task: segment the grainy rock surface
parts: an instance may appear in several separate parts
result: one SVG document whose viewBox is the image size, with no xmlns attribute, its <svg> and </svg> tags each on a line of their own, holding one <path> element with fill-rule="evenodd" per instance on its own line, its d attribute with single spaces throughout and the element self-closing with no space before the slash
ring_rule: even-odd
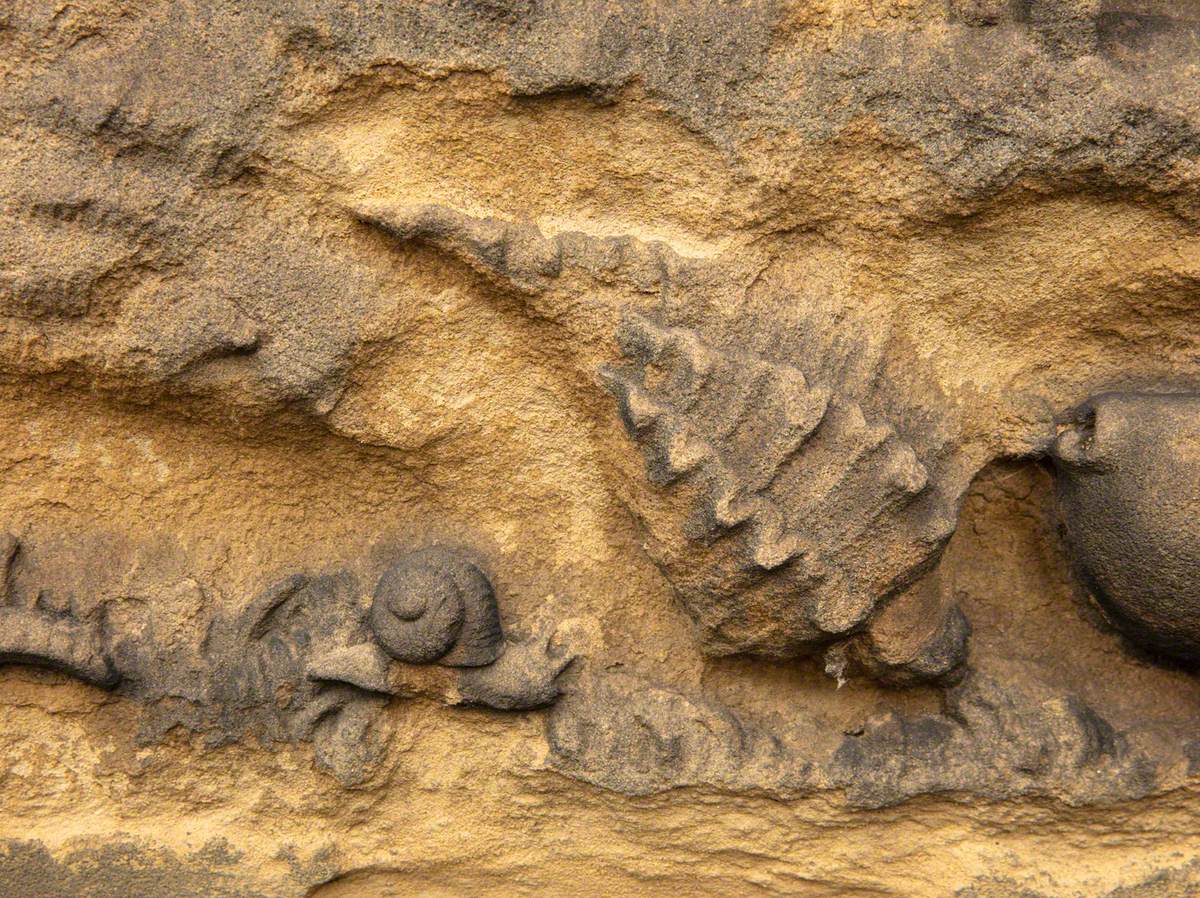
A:
<svg viewBox="0 0 1200 898">
<path fill-rule="evenodd" d="M 299 896 L 730 895 L 922 898 L 1168 898 L 1200 894 L 1200 547 L 1200 4 L 1175 0 L 799 0 L 792 2 L 457 0 L 442 2 L 15 0 L 0 9 L 0 842 L 0 896 Z"/>
</svg>

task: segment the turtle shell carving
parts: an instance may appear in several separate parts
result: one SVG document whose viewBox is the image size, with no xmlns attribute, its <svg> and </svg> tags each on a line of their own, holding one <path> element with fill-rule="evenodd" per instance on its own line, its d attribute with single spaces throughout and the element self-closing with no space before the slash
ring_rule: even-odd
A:
<svg viewBox="0 0 1200 898">
<path fill-rule="evenodd" d="M 937 491 L 918 452 L 887 422 L 869 420 L 860 405 L 822 384 L 812 384 L 799 367 L 746 352 L 721 350 L 690 329 L 662 325 L 642 315 L 628 315 L 618 336 L 625 362 L 600 371 L 617 402 L 628 433 L 642 447 L 650 480 L 660 488 L 688 491 L 692 518 L 682 527 L 651 500 L 638 510 L 650 533 L 649 548 L 700 626 L 708 649 L 715 653 L 746 652 L 784 657 L 808 653 L 859 629 L 882 601 L 913 581 L 937 556 L 954 528 L 957 497 Z"/>
</svg>

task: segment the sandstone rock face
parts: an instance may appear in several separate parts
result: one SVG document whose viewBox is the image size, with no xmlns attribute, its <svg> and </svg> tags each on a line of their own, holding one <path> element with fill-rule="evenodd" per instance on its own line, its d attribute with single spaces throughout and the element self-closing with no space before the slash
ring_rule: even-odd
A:
<svg viewBox="0 0 1200 898">
<path fill-rule="evenodd" d="M 0 21 L 0 896 L 894 896 L 898 898 L 1167 898 L 1200 894 L 1200 5 L 1162 0 L 788 0 L 777 2 L 211 2 L 14 0 Z"/>
</svg>

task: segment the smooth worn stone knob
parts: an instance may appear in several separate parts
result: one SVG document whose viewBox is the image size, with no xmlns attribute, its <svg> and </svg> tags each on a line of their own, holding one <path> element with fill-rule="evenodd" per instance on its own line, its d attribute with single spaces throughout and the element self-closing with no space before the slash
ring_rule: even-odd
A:
<svg viewBox="0 0 1200 898">
<path fill-rule="evenodd" d="M 1200 394 L 1107 393 L 1089 400 L 1060 434 L 1052 451 L 1058 475 L 1059 504 L 1080 575 L 1115 625 L 1146 650 L 1188 662 L 1200 662 Z"/>
</svg>

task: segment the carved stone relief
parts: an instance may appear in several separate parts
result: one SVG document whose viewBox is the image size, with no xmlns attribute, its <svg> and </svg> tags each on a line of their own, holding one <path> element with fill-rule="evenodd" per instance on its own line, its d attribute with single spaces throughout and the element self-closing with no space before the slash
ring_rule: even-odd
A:
<svg viewBox="0 0 1200 898">
<path fill-rule="evenodd" d="M 1072 415 L 1053 447 L 1063 517 L 1081 577 L 1116 626 L 1131 639 L 1154 654 L 1193 664 L 1200 660 L 1200 480 L 1200 399 L 1190 394 L 1109 393 L 1092 398 Z"/>
<path fill-rule="evenodd" d="M 1200 122 L 1200 12 L 1156 0 L 911 0 L 697 4 L 514 2 L 165 4 L 29 1 L 0 10 L 0 522 L 0 724 L 0 894 L 300 896 L 627 894 L 927 898 L 1156 898 L 1200 894 Z"/>
<path fill-rule="evenodd" d="M 144 738 L 155 738 L 180 725 L 195 730 L 211 744 L 248 737 L 271 741 L 315 741 L 318 760 L 348 784 L 364 780 L 380 747 L 370 731 L 375 716 L 404 685 L 389 672 L 392 658 L 410 665 L 441 664 L 461 671 L 444 698 L 504 710 L 523 710 L 548 705 L 558 697 L 557 677 L 573 660 L 565 645 L 550 646 L 553 631 L 516 644 L 505 640 L 492 587 L 485 574 L 460 551 L 436 545 L 401 554 L 382 573 L 368 609 L 358 594 L 358 580 L 350 573 L 290 575 L 266 588 L 232 618 L 214 617 L 203 626 L 196 644 L 182 645 L 164 631 L 151 608 L 111 615 L 103 605 L 81 621 L 70 609 L 45 607 L 42 595 L 9 598 L 1 610 L 0 662 L 43 666 L 144 702 L 151 708 L 144 723 Z M 26 564 L 19 539 L 6 536 L 6 583 L 15 564 Z"/>
</svg>

